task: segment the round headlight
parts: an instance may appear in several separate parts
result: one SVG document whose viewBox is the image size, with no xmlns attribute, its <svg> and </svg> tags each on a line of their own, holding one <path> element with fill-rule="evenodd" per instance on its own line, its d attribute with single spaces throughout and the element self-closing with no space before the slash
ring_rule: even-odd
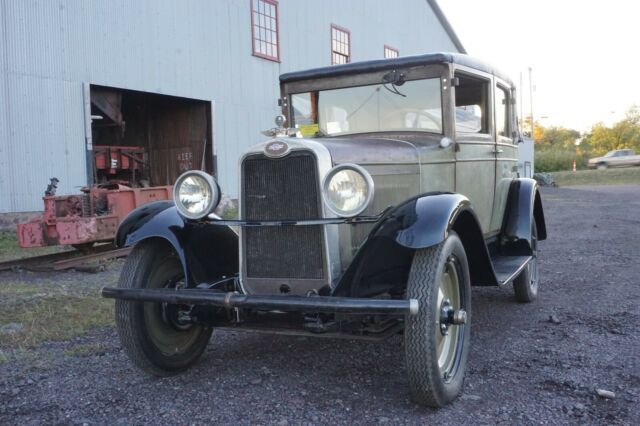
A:
<svg viewBox="0 0 640 426">
<path fill-rule="evenodd" d="M 373 198 L 374 192 L 374 183 L 369 173 L 363 168 L 355 164 L 343 164 L 333 168 L 324 179 L 322 189 L 323 197 L 328 208 L 334 213 L 339 216 L 346 217 L 350 217 L 358 215 L 367 208 Z"/>
<path fill-rule="evenodd" d="M 220 200 L 220 189 L 213 177 L 201 171 L 188 171 L 179 176 L 173 188 L 173 199 L 180 214 L 189 219 L 199 219 L 211 213 L 217 206 Z"/>
</svg>

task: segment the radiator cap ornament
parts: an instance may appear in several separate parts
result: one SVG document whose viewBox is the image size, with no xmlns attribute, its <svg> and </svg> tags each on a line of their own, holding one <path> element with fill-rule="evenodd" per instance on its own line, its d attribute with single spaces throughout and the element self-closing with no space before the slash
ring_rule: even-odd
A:
<svg viewBox="0 0 640 426">
<path fill-rule="evenodd" d="M 289 145 L 285 142 L 281 140 L 275 140 L 268 143 L 267 144 L 264 149 L 264 152 L 266 156 L 274 158 L 279 158 L 284 156 L 288 154 L 290 150 Z"/>
</svg>

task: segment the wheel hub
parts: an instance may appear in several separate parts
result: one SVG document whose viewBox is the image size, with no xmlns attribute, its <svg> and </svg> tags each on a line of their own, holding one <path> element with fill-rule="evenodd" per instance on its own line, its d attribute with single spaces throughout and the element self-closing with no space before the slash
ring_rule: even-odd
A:
<svg viewBox="0 0 640 426">
<path fill-rule="evenodd" d="M 455 310 L 452 305 L 449 299 L 444 299 L 441 304 L 440 309 L 440 330 L 442 335 L 444 336 L 448 335 L 450 325 L 461 325 L 467 323 L 467 314 L 465 310 L 461 309 Z"/>
</svg>

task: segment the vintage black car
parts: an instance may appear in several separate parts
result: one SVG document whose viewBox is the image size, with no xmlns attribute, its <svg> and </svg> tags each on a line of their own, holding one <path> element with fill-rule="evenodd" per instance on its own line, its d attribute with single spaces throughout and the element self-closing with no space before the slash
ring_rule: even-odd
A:
<svg viewBox="0 0 640 426">
<path fill-rule="evenodd" d="M 285 74 L 280 77 L 282 115 L 277 118 L 278 127 L 268 132 L 271 139 L 254 147 L 240 159 L 239 220 L 223 220 L 212 213 L 220 201 L 220 189 L 214 178 L 200 171 L 185 172 L 175 183 L 173 200 L 146 205 L 131 213 L 118 229 L 117 245 L 134 247 L 126 262 L 117 288 L 104 288 L 102 295 L 116 299 L 116 324 L 124 347 L 135 365 L 154 375 L 168 375 L 188 368 L 203 353 L 214 328 L 359 339 L 384 339 L 402 332 L 411 398 L 421 404 L 438 407 L 452 401 L 462 390 L 470 343 L 471 286 L 513 286 L 518 302 L 532 302 L 538 293 L 537 241 L 547 238 L 543 210 L 536 181 L 517 176 L 516 158 L 520 139 L 516 122 L 514 85 L 507 77 L 482 62 L 463 55 L 446 53 L 361 62 Z"/>
</svg>

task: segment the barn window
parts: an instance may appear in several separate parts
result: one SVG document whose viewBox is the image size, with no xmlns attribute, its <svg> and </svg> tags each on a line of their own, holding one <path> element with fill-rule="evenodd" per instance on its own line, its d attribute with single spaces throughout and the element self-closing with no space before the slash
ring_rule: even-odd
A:
<svg viewBox="0 0 640 426">
<path fill-rule="evenodd" d="M 384 47 L 384 58 L 395 58 L 399 57 L 399 50 L 390 46 L 386 45 Z"/>
<path fill-rule="evenodd" d="M 251 16 L 252 26 L 253 54 L 259 57 L 275 61 L 279 61 L 279 43 L 278 20 L 278 3 L 274 0 L 251 0 Z"/>
<path fill-rule="evenodd" d="M 351 45 L 350 32 L 346 29 L 333 25 L 331 27 L 332 56 L 331 60 L 332 65 L 349 63 L 351 60 Z"/>
</svg>

